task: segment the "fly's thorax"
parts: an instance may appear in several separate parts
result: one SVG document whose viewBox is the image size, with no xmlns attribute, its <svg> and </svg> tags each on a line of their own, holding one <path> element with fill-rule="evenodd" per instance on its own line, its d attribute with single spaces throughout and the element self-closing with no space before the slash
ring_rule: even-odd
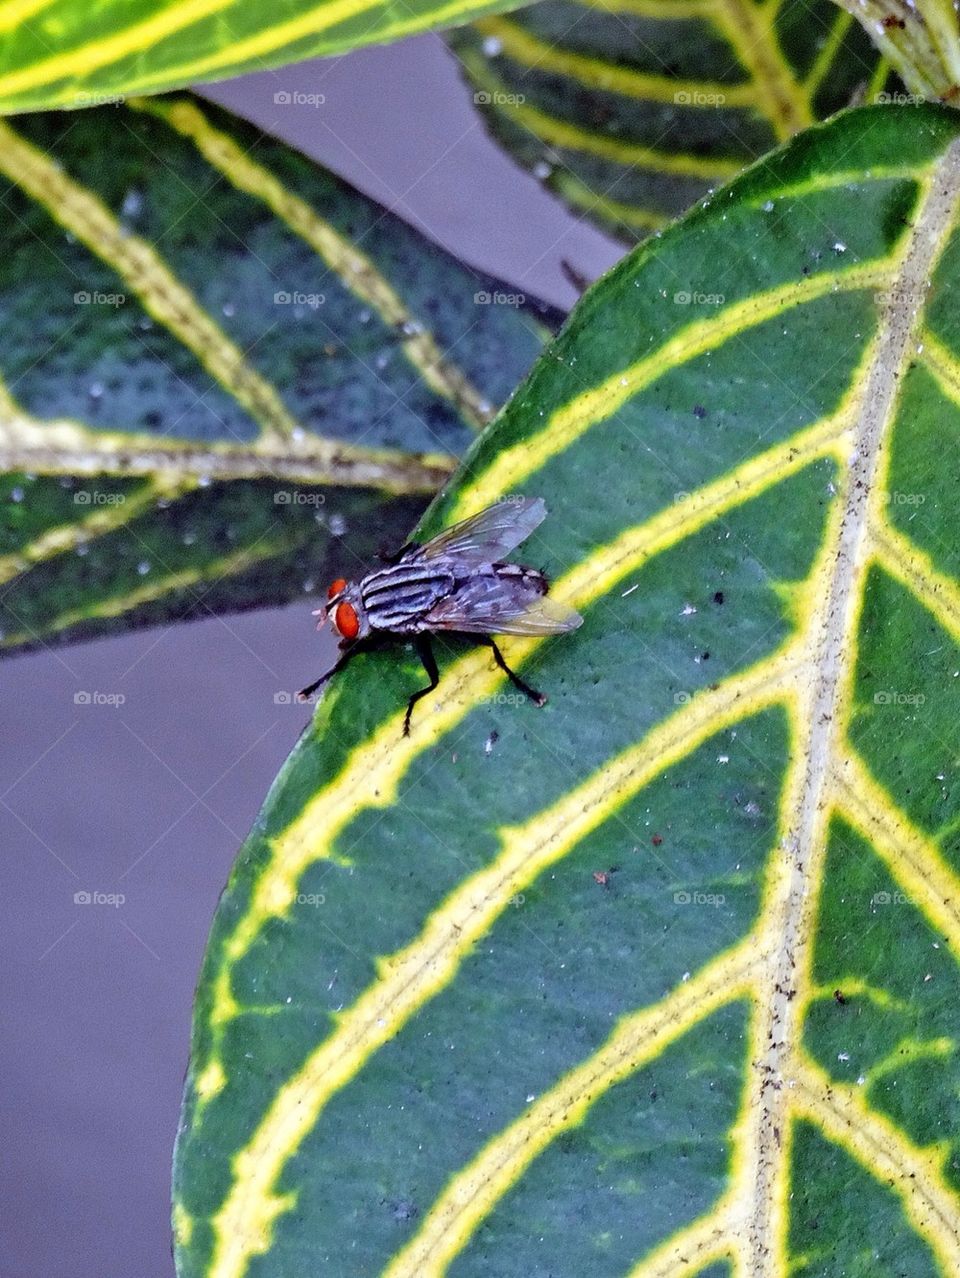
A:
<svg viewBox="0 0 960 1278">
<path fill-rule="evenodd" d="M 416 634 L 430 627 L 424 619 L 431 608 L 451 593 L 455 584 L 455 574 L 441 561 L 429 564 L 413 560 L 391 565 L 368 575 L 360 584 L 362 603 L 369 626 L 373 629 L 395 633 Z"/>
</svg>

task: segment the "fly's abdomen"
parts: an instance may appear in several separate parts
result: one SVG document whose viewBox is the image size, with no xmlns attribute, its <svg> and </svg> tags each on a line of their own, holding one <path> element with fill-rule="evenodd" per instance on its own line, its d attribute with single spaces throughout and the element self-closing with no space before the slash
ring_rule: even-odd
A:
<svg viewBox="0 0 960 1278">
<path fill-rule="evenodd" d="M 397 633 L 417 633 L 425 629 L 424 617 L 438 602 L 450 594 L 454 587 L 454 578 L 451 573 L 438 568 L 420 564 L 397 564 L 368 575 L 361 584 L 361 595 L 369 624 L 375 629 Z"/>
<path fill-rule="evenodd" d="M 501 581 L 510 582 L 516 585 L 518 589 L 529 592 L 539 597 L 547 593 L 548 583 L 543 573 L 536 569 L 527 566 L 510 563 L 498 563 L 491 566 L 491 570 Z"/>
</svg>

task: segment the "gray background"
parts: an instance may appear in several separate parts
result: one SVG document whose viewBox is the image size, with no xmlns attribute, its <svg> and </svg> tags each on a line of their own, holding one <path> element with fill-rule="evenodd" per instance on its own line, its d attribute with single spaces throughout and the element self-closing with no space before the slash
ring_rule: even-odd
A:
<svg viewBox="0 0 960 1278">
<path fill-rule="evenodd" d="M 295 689 L 320 670 L 324 656 L 305 605 L 152 631 L 0 662 L 4 730 L 0 739 L 0 826 L 5 868 L 0 935 L 4 981 L 2 1160 L 0 1167 L 4 1278 L 130 1278 L 172 1274 L 168 1226 L 169 1165 L 187 1053 L 192 994 L 209 922 L 234 855 L 280 765 L 306 722 L 306 708 L 273 703 L 277 689 Z M 465 260 L 555 304 L 569 305 L 574 297 L 558 266 L 562 257 L 591 279 L 615 261 L 622 250 L 570 216 L 487 139 L 453 59 L 438 38 L 429 35 L 402 44 L 247 77 L 212 89 L 210 96 L 311 154 Z M 325 94 L 323 107 L 277 107 L 272 96 L 279 90 Z M 79 690 L 124 695 L 122 707 L 73 704 Z M 74 892 L 123 893 L 123 905 L 75 905 Z"/>
</svg>

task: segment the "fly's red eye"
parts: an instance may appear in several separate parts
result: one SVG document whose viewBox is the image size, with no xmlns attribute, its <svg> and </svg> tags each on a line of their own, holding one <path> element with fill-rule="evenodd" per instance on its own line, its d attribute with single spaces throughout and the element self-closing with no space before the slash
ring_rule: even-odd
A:
<svg viewBox="0 0 960 1278">
<path fill-rule="evenodd" d="M 336 628 L 343 637 L 349 639 L 355 639 L 359 632 L 359 620 L 356 612 L 351 604 L 344 602 L 337 606 L 334 616 L 334 623 Z"/>
<path fill-rule="evenodd" d="M 341 592 L 346 587 L 347 583 L 345 579 L 338 578 L 330 584 L 327 594 L 327 598 L 331 599 Z"/>
</svg>

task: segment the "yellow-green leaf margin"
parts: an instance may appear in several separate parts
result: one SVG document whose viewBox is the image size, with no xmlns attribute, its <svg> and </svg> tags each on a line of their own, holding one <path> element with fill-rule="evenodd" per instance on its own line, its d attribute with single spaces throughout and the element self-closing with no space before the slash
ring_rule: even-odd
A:
<svg viewBox="0 0 960 1278">
<path fill-rule="evenodd" d="M 960 452 L 960 120 L 946 109 L 859 109 L 802 134 L 596 284 L 432 510 L 424 533 L 516 493 L 543 496 L 551 513 L 523 551 L 586 618 L 574 636 L 503 642 L 507 658 L 550 697 L 542 710 L 515 696 L 484 650 L 448 643 L 439 690 L 419 703 L 410 738 L 401 736 L 404 702 L 423 676 L 403 650 L 361 658 L 333 686 L 270 793 L 217 912 L 201 978 L 175 1174 L 176 1255 L 181 1278 L 304 1274 L 612 1276 L 952 1275 L 960 1271 L 957 1011 L 960 994 L 960 596 L 955 483 Z"/>
</svg>

